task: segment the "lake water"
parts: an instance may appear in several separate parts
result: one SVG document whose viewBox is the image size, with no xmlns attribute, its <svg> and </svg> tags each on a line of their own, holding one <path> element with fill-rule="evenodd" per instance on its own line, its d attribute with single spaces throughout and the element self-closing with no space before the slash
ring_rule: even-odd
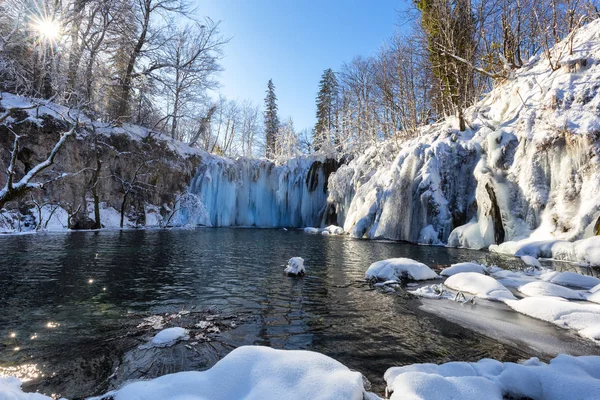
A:
<svg viewBox="0 0 600 400">
<path fill-rule="evenodd" d="M 285 349 L 307 349 L 321 352 L 364 374 L 374 385 L 374 390 L 381 391 L 383 374 L 389 366 L 420 362 L 444 362 L 452 360 L 476 360 L 486 356 L 512 362 L 532 354 L 526 349 L 501 343 L 419 310 L 420 301 L 401 294 L 384 294 L 369 287 L 363 280 L 365 270 L 374 261 L 395 257 L 410 257 L 432 266 L 472 260 L 484 260 L 488 253 L 390 242 L 358 240 L 343 236 L 308 235 L 300 231 L 239 229 L 197 229 L 193 230 L 171 230 L 81 232 L 0 237 L 0 375 L 16 374 L 28 380 L 23 388 L 73 398 L 102 393 L 127 379 L 148 377 L 181 370 L 207 368 L 232 348 L 246 344 L 259 344 Z M 146 316 L 182 312 L 166 326 L 192 325 L 209 314 L 231 328 L 214 335 L 212 343 L 182 346 L 148 352 L 139 349 L 156 331 L 138 328 Z M 287 260 L 295 256 L 304 257 L 308 275 L 301 278 L 286 277 L 282 272 Z"/>
</svg>

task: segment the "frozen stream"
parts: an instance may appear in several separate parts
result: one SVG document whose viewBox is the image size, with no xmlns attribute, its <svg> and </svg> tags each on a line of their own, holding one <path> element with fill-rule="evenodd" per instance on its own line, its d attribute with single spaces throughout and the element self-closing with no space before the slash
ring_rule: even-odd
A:
<svg viewBox="0 0 600 400">
<path fill-rule="evenodd" d="M 548 324 L 497 308 L 492 310 L 501 322 L 483 336 L 485 325 L 468 308 L 455 304 L 442 306 L 396 294 L 385 294 L 371 289 L 362 280 L 366 268 L 374 261 L 394 257 L 410 257 L 432 266 L 486 258 L 485 252 L 352 239 L 344 236 L 310 235 L 295 231 L 220 228 L 165 231 L 119 231 L 0 236 L 0 376 L 12 374 L 29 380 L 23 388 L 75 398 L 102 393 L 127 379 L 145 377 L 189 369 L 206 369 L 233 348 L 245 344 L 258 344 L 287 349 L 307 349 L 321 352 L 366 375 L 379 393 L 383 374 L 389 366 L 420 362 L 466 361 L 489 357 L 511 362 L 530 355 L 548 358 L 559 351 L 574 354 L 600 354 L 600 348 Z M 156 331 L 138 328 L 146 316 L 181 312 L 188 310 L 169 325 L 193 325 L 211 314 L 221 325 L 221 332 L 213 335 L 210 343 L 161 349 L 139 350 Z M 292 256 L 304 257 L 308 275 L 300 279 L 284 276 L 283 267 Z M 458 324 L 461 313 L 469 313 L 468 330 Z M 446 313 L 454 323 L 442 319 Z"/>
</svg>

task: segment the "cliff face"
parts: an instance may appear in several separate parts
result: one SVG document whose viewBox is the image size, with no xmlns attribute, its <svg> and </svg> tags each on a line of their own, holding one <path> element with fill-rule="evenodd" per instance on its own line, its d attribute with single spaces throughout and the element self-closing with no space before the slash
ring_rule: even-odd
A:
<svg viewBox="0 0 600 400">
<path fill-rule="evenodd" d="M 337 210 L 338 222 L 348 232 L 357 237 L 400 239 L 414 242 L 476 248 L 482 248 L 505 241 L 555 239 L 574 240 L 594 235 L 597 230 L 600 208 L 600 21 L 594 21 L 575 34 L 573 55 L 562 58 L 561 69 L 552 72 L 546 59 L 540 58 L 532 60 L 465 113 L 469 125 L 466 131 L 460 132 L 455 118 L 449 118 L 435 125 L 422 128 L 417 138 L 390 142 L 375 146 L 330 177 L 328 205 Z M 567 42 L 558 45 L 553 51 L 553 57 L 566 53 Z"/>
<path fill-rule="evenodd" d="M 181 195 L 186 193 L 189 183 L 197 168 L 209 155 L 176 143 L 163 136 L 134 126 L 110 127 L 100 124 L 86 123 L 75 137 L 70 137 L 58 153 L 53 166 L 41 174 L 37 182 L 53 181 L 40 189 L 34 189 L 18 200 L 8 203 L 0 222 L 5 230 L 24 230 L 36 228 L 41 221 L 43 227 L 56 229 L 65 228 L 95 228 L 94 197 L 95 191 L 100 207 L 100 225 L 114 227 L 119 225 L 121 206 L 125 211 L 124 227 L 155 225 L 169 217 Z M 14 115 L 13 120 L 22 122 L 12 125 L 12 130 L 21 137 L 16 166 L 16 177 L 21 177 L 33 167 L 45 159 L 63 132 L 69 129 L 70 124 L 53 113 L 43 109 L 38 117 L 32 110 L 28 115 Z M 0 125 L 0 169 L 5 172 L 9 163 L 14 137 L 6 125 Z M 3 103 L 24 99 L 4 94 Z M 7 177 L 6 173 L 0 173 L 0 188 L 5 185 Z M 53 180 L 65 173 L 70 174 L 60 179 Z"/>
<path fill-rule="evenodd" d="M 70 137 L 58 154 L 52 167 L 36 178 L 37 182 L 53 181 L 42 189 L 36 189 L 9 203 L 0 217 L 0 230 L 8 231 L 40 229 L 55 230 L 71 229 L 116 228 L 120 226 L 123 209 L 123 227 L 202 225 L 216 226 L 294 227 L 319 226 L 324 221 L 335 219 L 335 215 L 326 215 L 328 177 L 339 167 L 337 161 L 320 156 L 301 157 L 281 162 L 258 159 L 239 158 L 234 160 L 209 154 L 138 126 L 128 125 L 117 127 L 90 121 L 82 117 L 83 122 L 76 136 Z M 7 170 L 14 138 L 11 128 L 21 138 L 15 173 L 17 180 L 46 158 L 62 133 L 68 130 L 74 121 L 64 117 L 69 111 L 57 105 L 47 104 L 36 109 L 18 110 L 6 124 L 0 124 L 0 168 Z M 25 108 L 34 101 L 3 93 L 1 105 L 6 109 L 18 105 Z M 7 174 L 0 174 L 0 188 L 6 183 Z"/>
</svg>

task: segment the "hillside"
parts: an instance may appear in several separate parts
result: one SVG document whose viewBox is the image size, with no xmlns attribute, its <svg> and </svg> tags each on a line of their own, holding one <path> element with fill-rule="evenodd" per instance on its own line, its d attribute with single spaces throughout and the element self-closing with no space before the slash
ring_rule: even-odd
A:
<svg viewBox="0 0 600 400">
<path fill-rule="evenodd" d="M 456 118 L 448 118 L 434 125 L 421 128 L 418 137 L 408 140 L 389 141 L 373 147 L 338 171 L 330 180 L 329 205 L 337 210 L 339 224 L 353 236 L 402 240 L 427 244 L 446 244 L 457 247 L 482 248 L 499 243 L 522 240 L 577 240 L 597 234 L 600 209 L 600 21 L 596 20 L 577 31 L 574 37 L 573 55 L 568 56 L 568 38 L 551 51 L 556 60 L 562 54 L 559 70 L 553 71 L 544 56 L 535 57 L 473 106 L 466 110 L 467 131 L 459 132 Z"/>
</svg>

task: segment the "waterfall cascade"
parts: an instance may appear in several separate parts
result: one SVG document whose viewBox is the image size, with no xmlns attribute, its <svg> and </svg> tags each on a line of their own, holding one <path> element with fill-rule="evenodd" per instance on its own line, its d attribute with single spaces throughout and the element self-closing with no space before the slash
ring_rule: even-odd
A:
<svg viewBox="0 0 600 400">
<path fill-rule="evenodd" d="M 327 201 L 327 180 L 330 174 L 336 170 L 338 163 L 334 160 L 321 157 L 302 157 L 289 160 L 281 164 L 277 164 L 270 161 L 245 158 L 231 160 L 215 157 L 199 167 L 191 183 L 190 192 L 201 197 L 207 212 L 211 226 L 246 226 L 266 228 L 320 226 L 325 222 L 324 217 Z"/>
</svg>

